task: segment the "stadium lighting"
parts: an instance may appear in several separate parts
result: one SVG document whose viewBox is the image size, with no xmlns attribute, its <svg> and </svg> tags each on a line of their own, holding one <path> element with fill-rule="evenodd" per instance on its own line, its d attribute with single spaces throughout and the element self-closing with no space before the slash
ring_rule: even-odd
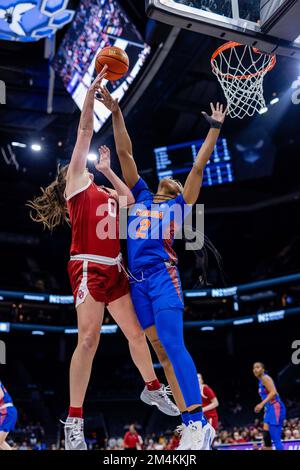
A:
<svg viewBox="0 0 300 470">
<path fill-rule="evenodd" d="M 13 142 L 10 144 L 14 147 L 26 148 L 27 146 L 26 144 L 18 142 Z"/>
<path fill-rule="evenodd" d="M 97 159 L 97 155 L 94 153 L 89 153 L 87 159 L 90 161 L 96 161 Z"/>
<path fill-rule="evenodd" d="M 268 110 L 268 108 L 266 107 L 261 108 L 258 112 L 258 113 L 262 115 L 263 114 L 265 114 Z"/>
<path fill-rule="evenodd" d="M 273 105 L 279 102 L 279 98 L 278 97 L 276 97 L 274 98 L 270 101 L 271 106 L 272 105 Z"/>
<path fill-rule="evenodd" d="M 300 44 L 300 34 L 294 41 L 294 43 L 299 44 Z"/>
<path fill-rule="evenodd" d="M 31 147 L 32 150 L 36 152 L 42 151 L 40 150 L 42 149 L 41 145 L 37 144 L 32 144 Z"/>
</svg>

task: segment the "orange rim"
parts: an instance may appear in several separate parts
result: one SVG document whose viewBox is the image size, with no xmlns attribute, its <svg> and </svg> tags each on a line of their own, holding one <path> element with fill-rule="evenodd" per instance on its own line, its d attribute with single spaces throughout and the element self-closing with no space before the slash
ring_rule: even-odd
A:
<svg viewBox="0 0 300 470">
<path fill-rule="evenodd" d="M 246 75 L 239 75 L 235 76 L 230 74 L 223 73 L 220 71 L 216 72 L 223 77 L 230 79 L 246 79 L 254 77 L 259 76 L 273 69 L 276 64 L 276 56 L 271 54 L 264 54 L 266 55 L 270 55 L 271 59 L 267 66 L 260 70 L 255 73 Z M 213 63 L 217 56 L 226 50 L 234 48 L 240 46 L 245 46 L 242 44 L 234 41 L 230 41 L 225 43 L 221 46 L 215 50 L 211 57 L 211 65 L 214 72 L 216 68 Z M 256 48 L 252 48 L 255 53 L 263 53 Z"/>
</svg>

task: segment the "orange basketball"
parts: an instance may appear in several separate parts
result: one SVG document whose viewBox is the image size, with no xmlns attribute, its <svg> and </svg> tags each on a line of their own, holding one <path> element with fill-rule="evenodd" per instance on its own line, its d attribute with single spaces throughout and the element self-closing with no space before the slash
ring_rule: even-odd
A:
<svg viewBox="0 0 300 470">
<path fill-rule="evenodd" d="M 129 59 L 127 53 L 119 47 L 109 46 L 102 49 L 96 57 L 95 66 L 97 73 L 99 74 L 104 66 L 104 65 L 108 65 L 107 75 L 107 79 L 111 81 L 115 81 L 123 77 L 127 72 L 129 68 Z"/>
</svg>

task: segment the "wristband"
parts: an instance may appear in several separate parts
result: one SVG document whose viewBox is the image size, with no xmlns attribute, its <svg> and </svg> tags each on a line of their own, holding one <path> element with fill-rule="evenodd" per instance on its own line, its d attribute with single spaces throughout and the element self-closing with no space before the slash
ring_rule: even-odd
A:
<svg viewBox="0 0 300 470">
<path fill-rule="evenodd" d="M 222 127 L 222 123 L 217 121 L 213 119 L 211 119 L 210 123 L 210 127 L 214 129 L 221 129 Z"/>
<path fill-rule="evenodd" d="M 221 129 L 222 127 L 222 123 L 214 119 L 205 112 L 202 112 L 202 113 L 204 117 L 207 121 L 209 124 L 211 128 L 217 129 Z"/>
</svg>

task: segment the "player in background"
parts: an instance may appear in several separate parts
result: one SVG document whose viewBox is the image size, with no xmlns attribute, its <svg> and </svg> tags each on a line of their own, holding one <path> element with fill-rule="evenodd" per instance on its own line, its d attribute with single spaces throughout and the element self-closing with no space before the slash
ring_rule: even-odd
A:
<svg viewBox="0 0 300 470">
<path fill-rule="evenodd" d="M 17 411 L 14 405 L 11 397 L 0 380 L 0 450 L 13 450 L 10 446 L 6 441 L 8 434 L 15 429 L 15 425 L 17 420 Z"/>
<path fill-rule="evenodd" d="M 135 428 L 134 424 L 129 425 L 129 430 L 125 433 L 123 441 L 123 448 L 127 450 L 140 450 L 142 449 L 143 441 L 142 437 L 140 436 Z"/>
<path fill-rule="evenodd" d="M 217 408 L 219 405 L 219 403 L 215 393 L 208 385 L 204 383 L 202 374 L 198 374 L 198 378 L 200 386 L 202 401 L 203 412 L 206 418 L 215 430 L 217 433 L 218 427 L 218 417 Z"/>
<path fill-rule="evenodd" d="M 145 383 L 143 394 L 143 401 L 155 405 L 163 412 L 173 416 L 180 413 L 168 396 L 168 391 L 158 380 L 154 371 L 150 353 L 145 336 L 137 319 L 129 292 L 129 283 L 122 264 L 118 226 L 119 222 L 119 204 L 126 198 L 126 204 L 134 203 L 134 198 L 128 188 L 112 170 L 110 166 L 110 150 L 106 147 L 100 147 L 100 160 L 95 166 L 110 182 L 115 190 L 97 186 L 93 181 L 93 176 L 86 168 L 88 154 L 93 134 L 93 116 L 95 96 L 106 73 L 106 66 L 92 84 L 87 93 L 79 125 L 76 144 L 72 156 L 70 164 L 60 169 L 55 181 L 42 191 L 42 195 L 27 204 L 37 213 L 31 216 L 33 220 L 41 223 L 51 230 L 65 221 L 70 220 L 72 232 L 71 255 L 68 270 L 77 311 L 78 327 L 78 344 L 71 360 L 70 373 L 70 404 L 68 417 L 65 426 L 65 441 L 67 450 L 86 450 L 83 428 L 83 404 L 91 373 L 92 364 L 100 339 L 100 328 L 102 324 L 105 306 L 128 339 L 132 360 L 140 372 Z"/>
<path fill-rule="evenodd" d="M 263 430 L 264 450 L 272 450 L 272 441 L 276 450 L 284 450 L 281 438 L 283 425 L 286 415 L 286 411 L 284 403 L 281 400 L 273 380 L 270 376 L 266 374 L 264 364 L 260 362 L 253 363 L 253 373 L 259 382 L 259 394 L 262 400 L 254 409 L 255 413 L 260 413 L 264 408 L 264 421 Z"/>
<path fill-rule="evenodd" d="M 211 126 L 205 141 L 200 149 L 192 169 L 188 176 L 184 186 L 170 178 L 165 178 L 160 181 L 156 194 L 152 193 L 145 182 L 139 175 L 133 155 L 132 144 L 125 125 L 124 119 L 117 100 L 112 98 L 106 87 L 100 87 L 101 102 L 112 112 L 115 143 L 122 170 L 123 176 L 137 203 L 130 210 L 127 246 L 129 268 L 131 272 L 131 290 L 132 298 L 139 321 L 155 350 L 163 367 L 177 405 L 181 412 L 183 424 L 181 428 L 182 436 L 179 449 L 194 450 L 209 449 L 216 433 L 203 415 L 200 389 L 195 365 L 185 346 L 183 334 L 183 316 L 184 306 L 180 280 L 177 265 L 177 257 L 172 248 L 175 222 L 179 223 L 173 217 L 179 208 L 182 214 L 187 206 L 195 204 L 199 196 L 203 177 L 203 171 L 215 147 L 226 113 L 218 102 L 215 108 L 211 103 L 212 115 L 203 114 Z"/>
</svg>

